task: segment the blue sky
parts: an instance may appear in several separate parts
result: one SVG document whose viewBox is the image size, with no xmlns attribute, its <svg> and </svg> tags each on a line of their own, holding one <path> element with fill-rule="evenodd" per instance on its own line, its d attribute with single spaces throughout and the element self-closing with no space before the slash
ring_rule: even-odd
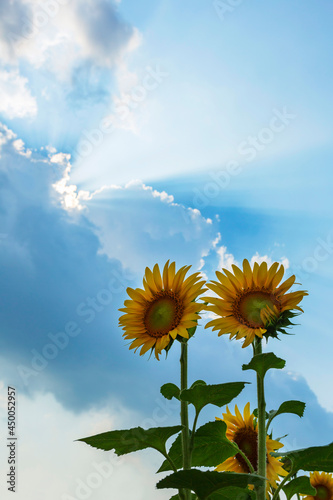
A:
<svg viewBox="0 0 333 500">
<path fill-rule="evenodd" d="M 16 385 L 20 399 L 20 444 L 22 452 L 19 500 L 44 499 L 50 485 L 49 500 L 75 498 L 78 481 L 86 481 L 105 457 L 72 441 L 76 438 L 112 428 L 178 421 L 178 407 L 164 407 L 158 385 L 178 381 L 178 349 L 175 344 L 167 360 L 141 358 L 128 349 L 116 324 L 127 286 L 139 286 L 145 267 L 175 259 L 178 266 L 190 264 L 212 280 L 216 269 L 247 259 L 283 262 L 309 292 L 293 335 L 271 343 L 270 348 L 287 360 L 286 369 L 267 378 L 268 405 L 271 409 L 286 399 L 300 399 L 308 403 L 305 418 L 283 417 L 276 424 L 276 436 L 290 432 L 284 443 L 290 449 L 331 442 L 332 431 L 331 356 L 333 345 L 331 329 L 331 290 L 333 277 L 332 162 L 332 71 L 330 60 L 332 3 L 328 2 L 252 2 L 148 1 L 44 1 L 44 7 L 31 0 L 16 0 L 0 7 L 0 248 L 1 331 L 0 396 L 2 425 L 5 417 L 5 386 Z M 251 354 L 201 326 L 191 344 L 190 379 L 204 378 L 211 383 L 252 379 L 250 374 L 240 370 Z M 122 490 L 126 473 L 138 478 L 137 498 L 170 498 L 165 492 L 154 492 L 154 471 L 160 464 L 152 452 L 130 457 L 89 494 L 93 500 L 102 500 L 110 490 L 121 500 L 134 495 L 131 483 Z M 254 389 L 250 385 L 238 399 L 240 407 L 250 400 L 255 405 Z M 55 452 L 41 465 L 38 456 L 50 448 Z M 209 407 L 201 419 L 213 419 L 219 412 Z M 6 471 L 5 456 L 1 450 L 1 470 Z M 7 495 L 4 483 L 0 488 Z"/>
</svg>

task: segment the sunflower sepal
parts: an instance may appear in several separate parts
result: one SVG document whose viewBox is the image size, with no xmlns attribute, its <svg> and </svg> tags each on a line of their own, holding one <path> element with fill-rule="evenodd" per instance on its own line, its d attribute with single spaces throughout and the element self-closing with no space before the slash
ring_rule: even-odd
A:
<svg viewBox="0 0 333 500">
<path fill-rule="evenodd" d="M 280 442 L 287 437 L 288 437 L 289 434 L 285 434 L 285 435 L 277 437 L 278 438 L 274 438 L 275 441 Z M 272 435 L 272 431 L 270 435 L 271 437 Z"/>
<path fill-rule="evenodd" d="M 287 335 L 294 335 L 286 330 L 286 328 L 290 328 L 297 325 L 289 320 L 293 318 L 301 314 L 302 313 L 287 310 L 281 313 L 278 317 L 274 318 L 269 322 L 265 326 L 266 331 L 263 335 L 268 342 L 269 337 L 279 339 L 278 334 L 281 333 Z"/>
<path fill-rule="evenodd" d="M 171 338 L 169 343 L 165 348 L 166 358 L 166 360 L 169 352 L 169 351 L 171 348 L 174 342 L 173 338 L 172 340 Z M 151 350 L 151 352 L 154 352 L 154 346 Z"/>
<path fill-rule="evenodd" d="M 189 335 L 189 339 L 194 336 L 195 333 L 198 325 L 196 325 L 191 328 L 187 329 Z"/>
</svg>

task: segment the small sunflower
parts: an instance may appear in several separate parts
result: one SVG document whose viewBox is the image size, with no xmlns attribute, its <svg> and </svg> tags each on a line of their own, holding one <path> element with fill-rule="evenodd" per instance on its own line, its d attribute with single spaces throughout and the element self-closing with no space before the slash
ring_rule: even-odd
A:
<svg viewBox="0 0 333 500">
<path fill-rule="evenodd" d="M 304 500 L 333 500 L 333 479 L 332 474 L 324 472 L 320 473 L 317 471 L 310 473 L 310 483 L 317 491 L 316 495 L 312 496 L 312 495 L 308 496 L 304 495 L 301 496 L 305 497 Z"/>
<path fill-rule="evenodd" d="M 227 407 L 222 419 L 216 417 L 216 420 L 223 420 L 227 426 L 226 437 L 231 441 L 237 444 L 239 448 L 246 456 L 256 472 L 258 465 L 258 455 L 257 451 L 258 443 L 258 436 L 255 415 L 250 413 L 250 403 L 247 403 L 244 409 L 244 416 L 242 416 L 236 404 L 235 407 L 235 415 L 232 415 Z M 287 472 L 283 468 L 281 462 L 270 454 L 284 446 L 280 442 L 273 440 L 267 434 L 266 441 L 267 457 L 266 461 L 267 465 L 266 476 L 268 479 L 266 486 L 266 498 L 269 498 L 270 487 L 277 488 L 277 481 L 279 481 L 279 476 L 286 476 Z M 250 473 L 249 467 L 244 458 L 239 453 L 234 456 L 229 458 L 215 468 L 216 471 L 232 471 L 240 473 Z"/>
<path fill-rule="evenodd" d="M 124 308 L 119 310 L 126 313 L 120 317 L 119 322 L 124 331 L 123 336 L 132 341 L 129 349 L 137 349 L 141 346 L 140 355 L 144 354 L 150 349 L 155 350 L 155 355 L 158 360 L 162 349 L 169 349 L 173 340 L 177 337 L 189 338 L 188 330 L 196 325 L 199 318 L 198 312 L 204 307 L 194 301 L 205 289 L 203 287 L 205 283 L 201 278 L 199 272 L 193 274 L 184 279 L 191 266 L 184 266 L 176 273 L 174 261 L 169 266 L 169 260 L 164 267 L 162 276 L 158 264 L 154 266 L 153 271 L 146 267 L 143 282 L 144 289 L 137 289 L 128 288 L 127 292 L 131 299 L 124 302 Z"/>
<path fill-rule="evenodd" d="M 233 264 L 233 273 L 223 268 L 224 274 L 217 270 L 216 274 L 219 281 L 213 281 L 207 285 L 219 297 L 204 297 L 207 304 L 206 309 L 215 313 L 219 317 L 206 324 L 206 328 L 212 326 L 214 330 L 219 330 L 219 336 L 223 334 L 230 334 L 230 338 L 240 339 L 246 337 L 242 347 L 246 347 L 253 342 L 256 335 L 262 339 L 263 335 L 277 337 L 277 331 L 287 333 L 284 329 L 292 324 L 289 319 L 297 315 L 293 310 L 304 312 L 298 305 L 307 293 L 306 291 L 298 291 L 286 293 L 296 281 L 294 275 L 279 285 L 284 273 L 284 266 L 276 262 L 268 269 L 266 261 L 260 264 L 254 262 L 253 271 L 247 259 L 243 263 L 243 271 Z"/>
</svg>

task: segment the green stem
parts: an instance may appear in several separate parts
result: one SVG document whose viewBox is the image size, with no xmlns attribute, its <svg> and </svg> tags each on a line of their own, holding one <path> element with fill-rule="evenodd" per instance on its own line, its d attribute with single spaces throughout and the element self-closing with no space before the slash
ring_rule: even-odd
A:
<svg viewBox="0 0 333 500">
<path fill-rule="evenodd" d="M 197 423 L 199 415 L 199 412 L 197 412 L 194 419 L 192 433 L 191 431 L 190 445 L 189 443 L 190 457 L 190 462 L 191 460 L 192 454 L 194 446 L 194 437 Z"/>
<path fill-rule="evenodd" d="M 267 455 L 266 446 L 266 408 L 264 390 L 264 378 L 257 373 L 257 387 L 258 409 L 258 469 L 257 471 L 259 476 L 266 477 L 266 459 Z M 265 500 L 265 494 L 266 480 L 261 485 L 256 488 L 257 496 L 257 500 Z M 255 336 L 254 347 L 254 354 L 262 354 L 262 346 L 261 339 Z"/>
<path fill-rule="evenodd" d="M 183 465 L 183 469 L 187 470 L 191 468 L 190 448 L 189 435 L 188 407 L 188 401 L 181 401 L 181 423 L 183 427 L 182 432 L 182 443 Z M 184 339 L 181 344 L 181 355 L 180 359 L 181 371 L 181 391 L 186 390 L 188 383 L 188 377 L 187 373 L 188 369 L 188 350 L 187 341 Z M 183 490 L 184 494 L 184 500 L 190 500 L 191 496 L 190 490 Z"/>
<path fill-rule="evenodd" d="M 295 473 L 296 472 L 291 471 L 288 475 L 284 477 L 285 478 L 281 481 L 272 498 L 272 500 L 277 500 L 275 499 L 279 498 L 279 492 L 280 492 L 282 488 L 285 484 Z"/>
<path fill-rule="evenodd" d="M 255 473 L 255 471 L 250 461 L 244 452 L 234 443 L 235 445 L 236 450 L 237 448 L 237 453 L 241 455 L 247 464 L 249 468 L 250 473 L 253 474 Z"/>
<path fill-rule="evenodd" d="M 174 472 L 177 472 L 177 468 L 174 463 L 173 461 L 166 451 L 166 449 L 163 453 L 161 450 L 156 450 L 161 452 L 163 456 L 164 456 L 171 466 Z"/>
</svg>

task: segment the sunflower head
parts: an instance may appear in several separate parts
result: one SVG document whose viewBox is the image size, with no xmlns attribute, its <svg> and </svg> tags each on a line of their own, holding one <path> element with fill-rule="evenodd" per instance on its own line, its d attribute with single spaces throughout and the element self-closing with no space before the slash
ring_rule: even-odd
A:
<svg viewBox="0 0 333 500">
<path fill-rule="evenodd" d="M 239 449 L 245 454 L 255 471 L 257 470 L 258 464 L 258 456 L 257 452 L 258 442 L 258 436 L 257 421 L 253 413 L 250 412 L 250 403 L 247 403 L 242 416 L 236 404 L 235 407 L 235 415 L 232 414 L 227 407 L 222 419 L 216 418 L 218 420 L 223 420 L 227 426 L 226 437 L 231 441 L 237 444 Z M 267 435 L 266 440 L 267 456 L 266 463 L 267 465 L 266 476 L 268 480 L 266 486 L 266 498 L 269 498 L 269 492 L 272 487 L 276 489 L 279 476 L 286 476 L 287 474 L 278 458 L 272 456 L 271 453 L 277 450 L 283 446 L 281 443 L 272 439 Z M 215 468 L 218 471 L 232 471 L 240 473 L 250 473 L 249 467 L 242 455 L 239 453 L 234 456 L 229 458 Z"/>
<path fill-rule="evenodd" d="M 292 325 L 291 319 L 303 311 L 298 305 L 304 296 L 309 294 L 305 291 L 298 291 L 286 293 L 295 282 L 295 275 L 292 276 L 282 283 L 280 283 L 284 274 L 284 265 L 275 262 L 269 269 L 266 262 L 260 264 L 254 263 L 253 270 L 246 258 L 243 262 L 243 270 L 239 269 L 236 265 L 232 265 L 233 273 L 226 269 L 222 269 L 223 273 L 218 271 L 216 273 L 218 281 L 213 281 L 206 286 L 216 293 L 218 297 L 205 297 L 206 309 L 216 314 L 217 318 L 207 323 L 206 328 L 213 325 L 213 330 L 219 330 L 219 335 L 230 334 L 230 338 L 244 339 L 243 348 L 252 343 L 255 337 L 277 337 L 278 332 L 287 333 L 285 329 Z"/>
<path fill-rule="evenodd" d="M 333 500 L 333 479 L 332 474 L 324 472 L 320 473 L 316 471 L 310 474 L 310 482 L 313 487 L 317 490 L 316 495 L 312 495 L 308 496 L 303 494 L 302 497 L 305 497 L 304 500 Z"/>
<path fill-rule="evenodd" d="M 141 346 L 140 355 L 142 355 L 150 349 L 155 352 L 155 356 L 159 360 L 159 355 L 163 349 L 168 350 L 176 338 L 180 340 L 189 338 L 189 329 L 195 327 L 199 318 L 199 313 L 203 306 L 194 301 L 204 290 L 205 281 L 201 280 L 199 272 L 193 274 L 184 279 L 191 266 L 185 266 L 176 271 L 174 262 L 169 265 L 169 261 L 165 264 L 162 275 L 157 263 L 152 271 L 147 267 L 143 280 L 143 289 L 138 288 L 134 289 L 128 287 L 127 292 L 131 300 L 126 300 L 121 311 L 125 313 L 120 317 L 119 322 L 124 331 L 123 336 L 131 341 L 130 349 L 137 349 Z"/>
</svg>

